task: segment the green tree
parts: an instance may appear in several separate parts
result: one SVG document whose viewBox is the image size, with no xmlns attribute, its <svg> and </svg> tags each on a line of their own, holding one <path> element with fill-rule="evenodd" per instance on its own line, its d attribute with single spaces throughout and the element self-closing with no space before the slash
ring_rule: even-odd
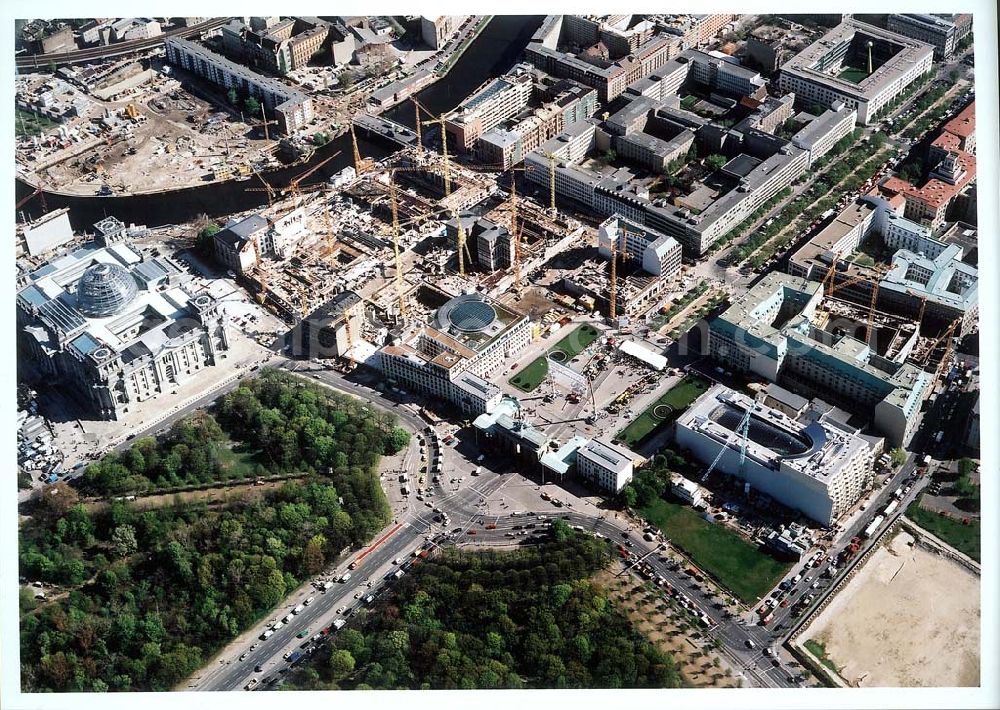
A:
<svg viewBox="0 0 1000 710">
<path fill-rule="evenodd" d="M 247 114 L 254 117 L 259 115 L 261 107 L 260 102 L 253 96 L 248 96 L 244 101 L 244 108 Z"/>
<path fill-rule="evenodd" d="M 116 527 L 112 535 L 111 541 L 119 557 L 126 557 L 136 552 L 138 546 L 135 533 L 135 529 L 130 525 L 121 525 Z"/>
<path fill-rule="evenodd" d="M 710 154 L 704 161 L 706 166 L 713 170 L 718 170 L 725 165 L 727 161 L 725 157 L 719 154 Z"/>
<path fill-rule="evenodd" d="M 899 467 L 906 463 L 908 455 L 904 449 L 897 447 L 890 452 L 890 456 L 894 467 Z"/>
<path fill-rule="evenodd" d="M 395 454 L 407 446 L 410 440 L 410 436 L 408 432 L 400 427 L 395 427 L 386 439 L 384 454 L 388 455 Z"/>
<path fill-rule="evenodd" d="M 237 91 L 235 87 L 231 87 L 226 94 L 228 102 L 235 107 L 238 103 L 238 95 Z"/>
<path fill-rule="evenodd" d="M 199 231 L 197 239 L 197 250 L 202 254 L 207 256 L 214 253 L 214 237 L 221 229 L 216 223 L 210 223 Z"/>
</svg>

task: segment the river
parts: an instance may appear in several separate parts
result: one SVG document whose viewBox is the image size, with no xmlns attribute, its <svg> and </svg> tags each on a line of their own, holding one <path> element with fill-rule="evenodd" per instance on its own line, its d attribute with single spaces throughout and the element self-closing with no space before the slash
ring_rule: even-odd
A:
<svg viewBox="0 0 1000 710">
<path fill-rule="evenodd" d="M 248 181 L 207 184 L 155 195 L 108 197 L 71 197 L 46 193 L 45 200 L 47 209 L 70 207 L 70 219 L 77 232 L 87 229 L 105 216 L 114 215 L 126 223 L 144 224 L 151 227 L 189 222 L 203 215 L 220 217 L 266 205 L 267 193 L 247 188 L 261 188 L 260 180 L 254 178 Z M 445 76 L 416 95 L 422 105 L 435 114 L 449 111 L 486 80 L 504 73 L 513 65 L 542 20 L 542 16 L 495 16 Z M 309 164 L 315 164 L 340 150 L 340 155 L 308 178 L 303 185 L 323 180 L 352 163 L 352 147 L 348 133 L 317 150 Z M 307 164 L 267 173 L 267 181 L 278 188 L 309 168 Z M 385 113 L 386 117 L 412 128 L 414 121 L 413 105 L 407 101 Z M 365 157 L 383 158 L 392 151 L 387 146 L 371 143 L 358 137 L 359 150 Z M 36 196 L 20 210 L 32 218 L 42 215 L 41 201 Z M 16 196 L 18 200 L 31 194 L 34 189 L 17 179 Z"/>
</svg>

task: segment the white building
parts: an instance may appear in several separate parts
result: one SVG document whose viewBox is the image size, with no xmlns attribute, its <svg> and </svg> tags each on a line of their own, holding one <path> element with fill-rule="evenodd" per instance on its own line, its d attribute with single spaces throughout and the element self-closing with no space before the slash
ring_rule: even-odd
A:
<svg viewBox="0 0 1000 710">
<path fill-rule="evenodd" d="M 576 458 L 576 471 L 578 476 L 604 490 L 614 493 L 618 492 L 632 479 L 634 463 L 639 456 L 625 448 L 594 439 L 578 450 Z"/>
<path fill-rule="evenodd" d="M 818 419 L 803 423 L 794 420 L 778 410 L 767 408 L 747 396 L 716 384 L 695 402 L 676 422 L 676 442 L 708 465 L 724 449 L 715 471 L 739 477 L 756 490 L 824 525 L 831 525 L 852 507 L 862 495 L 872 487 L 875 451 L 870 442 L 841 427 L 837 422 Z M 752 408 L 745 461 L 741 471 L 739 425 L 748 408 Z"/>
<path fill-rule="evenodd" d="M 528 317 L 477 294 L 468 294 L 453 298 L 439 308 L 431 322 L 411 333 L 400 342 L 384 346 L 379 352 L 378 364 L 390 384 L 416 390 L 455 404 L 467 414 L 475 415 L 492 412 L 502 399 L 499 388 L 485 379 L 499 368 L 504 360 L 527 346 L 531 337 Z"/>
<path fill-rule="evenodd" d="M 674 496 L 694 507 L 701 507 L 704 503 L 704 489 L 696 483 L 680 475 L 676 475 L 671 478 L 671 491 Z"/>
</svg>

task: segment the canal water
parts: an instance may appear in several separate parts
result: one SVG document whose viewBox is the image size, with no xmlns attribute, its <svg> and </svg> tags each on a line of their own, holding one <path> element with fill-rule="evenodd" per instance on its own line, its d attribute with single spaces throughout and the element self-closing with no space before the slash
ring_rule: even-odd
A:
<svg viewBox="0 0 1000 710">
<path fill-rule="evenodd" d="M 44 195 L 47 210 L 69 207 L 71 222 L 77 231 L 85 230 L 105 216 L 114 215 L 126 223 L 144 224 L 151 227 L 189 222 L 203 215 L 218 217 L 266 205 L 267 193 L 247 188 L 261 188 L 261 182 L 255 177 L 247 181 L 205 184 L 163 194 L 115 197 Z M 506 72 L 518 58 L 531 36 L 541 23 L 543 16 L 496 16 L 463 54 L 446 76 L 417 94 L 418 102 L 435 114 L 449 111 L 486 80 Z M 339 152 L 339 156 L 302 182 L 306 185 L 325 179 L 353 162 L 350 135 L 346 134 L 317 150 L 309 166 Z M 266 174 L 268 182 L 277 187 L 286 185 L 289 180 L 308 169 L 308 165 L 298 165 Z M 413 104 L 407 101 L 387 112 L 386 117 L 412 128 L 414 124 Z M 366 141 L 358 136 L 359 150 L 365 157 L 383 158 L 391 152 L 391 147 Z M 43 211 L 40 199 L 36 196 L 21 209 L 28 217 L 38 217 Z M 16 196 L 18 200 L 31 194 L 34 189 L 17 179 Z"/>
</svg>

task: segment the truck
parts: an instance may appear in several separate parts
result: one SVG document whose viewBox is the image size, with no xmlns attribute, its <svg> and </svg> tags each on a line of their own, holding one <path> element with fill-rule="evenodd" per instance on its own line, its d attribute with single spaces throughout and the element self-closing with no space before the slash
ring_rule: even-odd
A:
<svg viewBox="0 0 1000 710">
<path fill-rule="evenodd" d="M 305 608 L 303 604 L 299 604 L 293 609 L 292 614 L 296 615 L 302 612 Z"/>
<path fill-rule="evenodd" d="M 883 513 L 885 516 L 889 516 L 895 511 L 899 504 L 899 500 L 892 500 L 886 507 Z"/>
<path fill-rule="evenodd" d="M 862 535 L 865 539 L 871 537 L 880 526 L 884 520 L 886 516 L 880 514 L 874 518 L 868 526 L 864 530 Z"/>
<path fill-rule="evenodd" d="M 268 629 L 263 632 L 263 634 L 261 634 L 259 638 L 262 640 L 266 640 L 271 637 L 274 633 L 274 629 Z"/>
<path fill-rule="evenodd" d="M 352 576 L 350 572 L 346 572 L 340 577 L 339 581 L 342 583 L 346 583 L 351 577 Z"/>
<path fill-rule="evenodd" d="M 339 618 L 334 621 L 332 625 L 335 630 L 339 630 L 341 628 L 346 625 L 346 620 Z"/>
</svg>

